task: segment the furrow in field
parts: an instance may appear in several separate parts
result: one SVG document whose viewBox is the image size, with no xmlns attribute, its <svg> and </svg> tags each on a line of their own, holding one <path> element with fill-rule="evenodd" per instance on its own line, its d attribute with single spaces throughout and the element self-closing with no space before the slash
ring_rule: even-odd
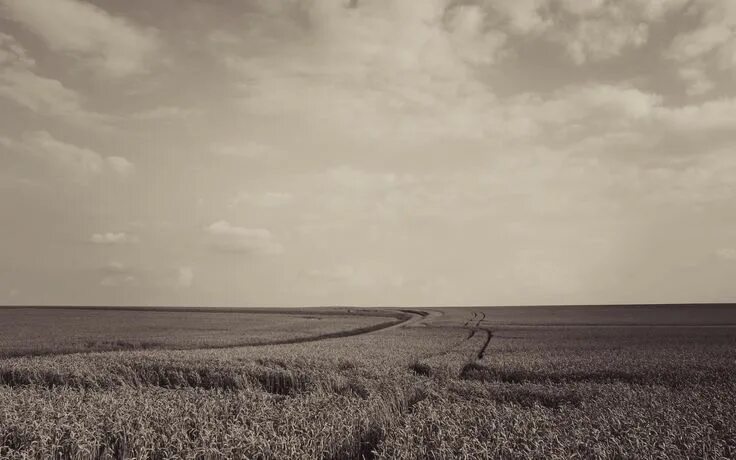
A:
<svg viewBox="0 0 736 460">
<path fill-rule="evenodd" d="M 478 360 L 482 360 L 484 358 L 486 351 L 491 339 L 493 336 L 493 334 L 491 330 L 486 328 L 481 329 L 487 334 L 486 339 L 484 343 L 477 356 Z"/>
</svg>

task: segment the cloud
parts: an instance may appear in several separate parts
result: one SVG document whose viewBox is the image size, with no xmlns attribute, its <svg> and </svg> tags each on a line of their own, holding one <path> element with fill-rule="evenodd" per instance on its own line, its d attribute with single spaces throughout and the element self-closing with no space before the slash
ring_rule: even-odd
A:
<svg viewBox="0 0 736 460">
<path fill-rule="evenodd" d="M 66 87 L 59 81 L 41 76 L 28 69 L 22 68 L 5 67 L 0 70 L 0 96 L 10 100 L 27 109 L 40 115 L 51 116 L 58 119 L 81 125 L 92 126 L 97 125 L 104 121 L 105 117 L 87 110 L 83 107 L 82 98 L 78 93 Z"/>
<path fill-rule="evenodd" d="M 106 158 L 107 165 L 116 173 L 121 176 L 127 176 L 133 173 L 135 169 L 134 164 L 125 158 L 117 156 L 111 156 Z"/>
<path fill-rule="evenodd" d="M 113 287 L 129 286 L 137 284 L 137 278 L 131 268 L 117 261 L 111 261 L 107 264 L 98 270 L 101 274 L 100 286 Z"/>
<path fill-rule="evenodd" d="M 23 138 L 23 144 L 26 149 L 35 155 L 44 159 L 58 167 L 67 171 L 71 174 L 80 177 L 101 174 L 105 166 L 103 157 L 98 153 L 92 150 L 60 141 L 55 138 L 49 133 L 45 131 L 39 131 L 27 134 Z"/>
<path fill-rule="evenodd" d="M 580 21 L 571 31 L 560 32 L 560 40 L 564 45 L 569 55 L 576 64 L 581 65 L 589 61 L 599 61 L 609 59 L 620 55 L 626 47 L 641 47 L 648 40 L 648 28 L 647 24 L 626 21 L 622 22 L 613 21 L 609 18 L 593 19 Z"/>
<path fill-rule="evenodd" d="M 599 0 L 594 1 L 562 0 L 555 2 L 548 0 L 547 5 L 550 12 L 553 24 L 545 30 L 545 36 L 563 46 L 572 60 L 579 65 L 592 61 L 601 61 L 618 57 L 627 49 L 640 48 L 648 42 L 650 28 L 669 14 L 679 10 L 688 0 L 651 1 L 647 0 L 621 0 L 614 2 Z"/>
<path fill-rule="evenodd" d="M 10 35 L 0 32 L 0 66 L 13 66 L 23 68 L 30 68 L 35 66 L 35 60 L 28 56 L 27 51 Z"/>
<path fill-rule="evenodd" d="M 108 245 L 116 245 L 138 243 L 138 239 L 135 235 L 131 235 L 124 232 L 109 232 L 105 233 L 95 233 L 91 236 L 90 241 L 97 244 Z"/>
<path fill-rule="evenodd" d="M 499 120 L 497 124 L 486 128 L 486 138 L 504 146 L 507 151 L 512 144 L 516 150 L 532 153 L 542 148 L 554 148 L 559 154 L 570 147 L 594 137 L 600 141 L 609 139 L 618 143 L 619 139 L 640 137 L 643 127 L 652 123 L 662 110 L 663 97 L 657 94 L 644 91 L 627 84 L 617 84 L 593 83 L 567 86 L 548 94 L 526 93 L 508 99 L 491 113 Z M 650 138 L 659 132 L 650 133 Z"/>
<path fill-rule="evenodd" d="M 521 0 L 517 1 L 487 0 L 483 4 L 503 19 L 499 26 L 513 34 L 527 36 L 560 44 L 575 63 L 581 65 L 589 62 L 602 61 L 620 56 L 627 48 L 638 48 L 644 45 L 648 40 L 650 25 L 658 21 L 685 4 L 685 0 L 654 1 L 644 0 L 623 0 L 612 2 L 600 0 L 590 1 L 568 0 Z"/>
<path fill-rule="evenodd" d="M 97 6 L 78 0 L 0 0 L 0 14 L 19 23 L 40 37 L 50 49 L 68 54 L 80 58 L 96 71 L 107 77 L 123 77 L 146 72 L 160 44 L 155 30 L 138 27 L 124 18 L 113 16 Z"/>
<path fill-rule="evenodd" d="M 524 34 L 535 33 L 542 31 L 551 25 L 551 19 L 547 17 L 545 13 L 548 8 L 548 0 L 519 0 L 510 2 L 505 0 L 488 0 L 486 4 L 505 19 L 511 32 Z"/>
<path fill-rule="evenodd" d="M 404 277 L 396 273 L 391 274 L 384 270 L 373 270 L 365 268 L 359 269 L 352 265 L 339 265 L 326 269 L 313 269 L 307 271 L 307 275 L 314 278 L 318 278 L 324 281 L 334 282 L 347 287 L 361 289 L 370 289 L 391 287 L 396 288 L 403 286 L 407 281 Z"/>
<path fill-rule="evenodd" d="M 677 107 L 662 107 L 656 111 L 657 119 L 677 135 L 709 135 L 716 132 L 733 133 L 736 128 L 736 98 L 723 97 L 708 100 L 700 104 L 694 104 Z"/>
<path fill-rule="evenodd" d="M 679 33 L 673 40 L 667 52 L 668 57 L 680 61 L 686 61 L 699 58 L 711 52 L 716 51 L 735 40 L 733 28 L 736 24 L 736 6 L 731 0 L 702 0 L 691 4 L 689 12 L 699 18 L 699 23 L 693 30 Z"/>
<path fill-rule="evenodd" d="M 716 256 L 720 259 L 730 261 L 736 261 L 736 249 L 732 248 L 719 248 L 716 252 Z"/>
<path fill-rule="evenodd" d="M 476 65 L 483 64 L 487 65 L 492 64 L 502 55 L 506 42 L 507 36 L 504 32 L 486 29 L 486 14 L 481 7 L 474 5 L 464 5 L 449 11 L 447 23 L 447 30 L 450 37 L 450 42 L 458 56 L 466 63 Z"/>
<path fill-rule="evenodd" d="M 39 75 L 35 70 L 36 64 L 34 60 L 29 57 L 25 49 L 11 36 L 0 32 L 0 98 L 6 98 L 27 109 L 40 115 L 51 116 L 65 121 L 88 126 L 97 126 L 107 118 L 84 108 L 83 99 L 77 92 L 63 85 L 60 81 Z"/>
<path fill-rule="evenodd" d="M 264 254 L 278 254 L 283 252 L 283 246 L 275 240 L 271 232 L 265 229 L 255 228 L 247 228 L 235 226 L 224 220 L 220 220 L 212 224 L 206 228 L 206 232 L 209 238 L 209 243 L 212 248 L 219 251 L 230 252 L 240 252 Z"/>
<path fill-rule="evenodd" d="M 162 106 L 136 113 L 130 116 L 133 119 L 147 121 L 174 120 L 180 120 L 188 118 L 198 113 L 198 110 L 185 108 L 174 106 Z"/>
<path fill-rule="evenodd" d="M 517 61 L 529 58 L 515 53 L 520 43 L 530 40 L 558 43 L 577 65 L 615 58 L 629 49 L 642 47 L 648 40 L 650 26 L 683 7 L 685 1 L 653 2 L 641 0 L 624 0 L 620 2 L 528 0 L 521 2 L 488 1 L 479 3 L 433 1 L 409 4 L 390 0 L 375 3 L 359 3 L 355 9 L 342 8 L 337 3 L 313 2 L 300 14 L 288 15 L 291 7 L 285 4 L 251 19 L 253 47 L 246 53 L 225 52 L 224 62 L 236 77 L 242 91 L 241 107 L 248 116 L 263 117 L 277 116 L 287 130 L 291 123 L 307 124 L 305 130 L 315 132 L 329 126 L 349 140 L 407 145 L 457 141 L 470 142 L 528 142 L 531 135 L 541 140 L 545 125 L 562 126 L 565 131 L 601 130 L 651 118 L 653 110 L 664 102 L 662 96 L 635 88 L 632 83 L 575 81 L 539 94 L 519 92 L 503 99 L 493 91 L 495 74 L 502 74 L 507 55 Z M 564 125 L 575 119 L 577 125 Z"/>
<path fill-rule="evenodd" d="M 687 86 L 686 93 L 691 96 L 696 96 L 705 94 L 714 89 L 715 85 L 713 81 L 708 76 L 704 69 L 697 66 L 691 66 L 689 67 L 683 67 L 679 69 L 679 75 L 682 80 L 686 82 Z"/>
<path fill-rule="evenodd" d="M 699 95 L 709 91 L 713 88 L 713 83 L 707 74 L 715 69 L 731 71 L 736 71 L 736 3 L 730 0 L 703 0 L 696 2 L 692 2 L 689 7 L 690 15 L 696 17 L 698 21 L 696 27 L 691 30 L 681 32 L 674 37 L 671 44 L 664 54 L 668 58 L 675 61 L 681 65 L 680 76 L 688 85 L 688 93 L 692 95 Z M 706 68 L 711 68 L 707 73 Z"/>
<path fill-rule="evenodd" d="M 182 287 L 187 288 L 192 286 L 194 279 L 194 271 L 192 267 L 185 266 L 183 267 L 179 267 L 178 272 L 178 276 L 177 281 L 179 286 Z"/>
<path fill-rule="evenodd" d="M 84 182 L 90 178 L 109 172 L 119 176 L 128 176 L 133 170 L 133 164 L 124 158 L 115 156 L 105 157 L 90 149 L 58 140 L 46 131 L 38 131 L 25 134 L 19 142 L 13 142 L 13 147 L 43 161 L 55 170 L 62 172 L 68 177 L 80 182 Z"/>
<path fill-rule="evenodd" d="M 536 107 L 532 104 L 524 109 L 530 113 L 535 114 L 546 122 L 553 122 L 557 124 L 565 124 L 588 121 L 595 123 L 604 122 L 617 124 L 622 123 L 627 124 L 638 121 L 651 115 L 656 107 L 662 103 L 662 97 L 656 94 L 645 92 L 633 87 L 624 85 L 594 84 L 564 88 L 546 100 L 540 100 Z"/>
<path fill-rule="evenodd" d="M 280 156 L 280 152 L 273 146 L 253 141 L 244 141 L 236 144 L 226 144 L 218 143 L 210 145 L 210 151 L 217 156 L 226 157 L 250 159 L 260 159 Z"/>
<path fill-rule="evenodd" d="M 290 203 L 293 199 L 293 197 L 290 193 L 280 192 L 265 192 L 261 193 L 243 192 L 237 195 L 233 200 L 230 205 L 232 207 L 238 206 L 243 204 L 267 208 L 274 208 L 283 206 Z"/>
<path fill-rule="evenodd" d="M 487 12 L 481 9 L 469 6 L 449 12 L 442 1 L 415 2 L 386 1 L 359 3 L 356 9 L 345 8 L 337 2 L 312 2 L 308 6 L 294 4 L 293 8 L 304 11 L 291 13 L 284 3 L 278 17 L 260 15 L 251 38 L 254 51 L 246 55 L 228 54 L 223 60 L 241 83 L 242 93 L 239 103 L 246 114 L 258 116 L 282 116 L 285 124 L 296 117 L 305 120 L 311 125 L 328 126 L 364 140 L 397 138 L 411 140 L 433 138 L 445 135 L 476 137 L 479 123 L 493 121 L 476 119 L 467 110 L 493 102 L 494 98 L 473 77 L 474 67 L 494 63 L 505 46 L 505 34 L 485 26 Z"/>
</svg>

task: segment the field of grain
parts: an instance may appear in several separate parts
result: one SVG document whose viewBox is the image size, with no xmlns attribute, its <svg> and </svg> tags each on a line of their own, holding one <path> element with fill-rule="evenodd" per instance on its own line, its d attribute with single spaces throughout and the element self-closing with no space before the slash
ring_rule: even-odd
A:
<svg viewBox="0 0 736 460">
<path fill-rule="evenodd" d="M 402 458 L 736 458 L 736 326 L 735 307 L 674 306 L 664 307 L 528 308 L 480 308 L 392 310 L 381 317 L 370 311 L 295 311 L 270 317 L 275 336 L 301 322 L 331 321 L 333 336 L 318 328 L 294 343 L 194 349 L 181 332 L 177 341 L 158 343 L 157 348 L 23 356 L 24 344 L 4 339 L 0 364 L 0 458 Z M 229 328 L 228 342 L 219 342 L 218 331 L 199 332 L 207 344 L 239 344 L 235 331 L 267 331 L 259 326 L 249 329 L 244 315 L 240 329 Z M 165 312 L 160 325 L 211 324 L 200 320 L 187 324 L 189 312 Z M 97 335 L 111 341 L 123 335 L 110 324 Z M 57 331 L 53 343 L 75 343 Z M 147 341 L 147 335 L 138 328 L 133 338 Z M 43 326 L 39 325 L 32 337 L 43 337 Z M 62 324 L 60 317 L 39 324 Z M 42 338 L 33 344 L 42 349 Z M 371 321 L 367 328 L 358 321 Z M 333 333 L 341 328 L 349 334 Z"/>
<path fill-rule="evenodd" d="M 81 308 L 0 308 L 0 357 L 80 352 L 143 349 L 194 349 L 284 343 L 373 329 L 404 318 L 407 314 L 396 311 L 333 309 L 311 309 L 307 310 L 269 309 L 254 310 L 240 309 L 197 309 L 193 308 L 159 309 L 130 308 L 124 309 Z"/>
</svg>

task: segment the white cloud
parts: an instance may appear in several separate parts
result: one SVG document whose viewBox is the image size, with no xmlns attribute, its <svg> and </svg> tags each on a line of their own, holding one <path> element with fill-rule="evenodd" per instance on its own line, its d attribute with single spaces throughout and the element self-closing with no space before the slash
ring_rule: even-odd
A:
<svg viewBox="0 0 736 460">
<path fill-rule="evenodd" d="M 736 249 L 732 248 L 720 248 L 716 250 L 716 256 L 721 259 L 729 261 L 736 261 Z"/>
<path fill-rule="evenodd" d="M 0 66 L 5 66 L 7 65 L 28 68 L 35 66 L 35 61 L 30 57 L 28 55 L 25 49 L 10 35 L 0 32 Z"/>
<path fill-rule="evenodd" d="M 269 230 L 258 228 L 249 228 L 234 226 L 223 219 L 212 224 L 205 229 L 209 237 L 209 244 L 213 249 L 226 252 L 240 252 L 270 254 L 278 254 L 283 252 L 283 246 L 277 242 Z"/>
<path fill-rule="evenodd" d="M 290 193 L 280 192 L 266 192 L 260 193 L 246 192 L 242 192 L 235 197 L 231 203 L 231 207 L 233 207 L 245 204 L 259 207 L 270 208 L 280 207 L 290 203 L 294 197 Z"/>
<path fill-rule="evenodd" d="M 84 106 L 82 97 L 75 91 L 63 85 L 60 81 L 39 75 L 35 70 L 36 62 L 29 57 L 24 48 L 10 35 L 0 33 L 0 98 L 6 98 L 27 109 L 40 115 L 51 116 L 61 120 L 87 126 L 98 126 L 106 117 L 87 110 Z"/>
<path fill-rule="evenodd" d="M 716 131 L 729 132 L 733 133 L 736 129 L 736 98 L 724 98 L 711 99 L 700 104 L 687 105 L 679 107 L 667 107 L 659 108 L 656 113 L 658 119 L 677 134 L 711 134 Z"/>
<path fill-rule="evenodd" d="M 706 67 L 717 68 L 724 70 L 736 71 L 736 3 L 731 0 L 703 0 L 690 3 L 690 14 L 697 17 L 699 21 L 694 29 L 681 32 L 675 36 L 671 44 L 664 54 L 681 65 L 680 76 L 688 85 L 688 93 L 692 95 L 699 95 L 710 91 L 714 85 L 706 71 Z"/>
<path fill-rule="evenodd" d="M 511 31 L 523 34 L 536 33 L 542 31 L 551 25 L 551 19 L 545 16 L 545 11 L 548 7 L 548 0 L 518 0 L 514 1 L 500 0 L 488 0 L 486 3 L 496 12 L 501 14 L 509 23 L 509 27 Z"/>
<path fill-rule="evenodd" d="M 687 86 L 686 93 L 692 96 L 702 95 L 707 93 L 714 89 L 715 85 L 713 81 L 708 76 L 704 69 L 698 66 L 681 67 L 678 74 L 682 80 L 686 82 Z"/>
<path fill-rule="evenodd" d="M 160 46 L 155 31 L 135 26 L 124 18 L 113 16 L 97 6 L 78 0 L 0 0 L 0 14 L 22 24 L 41 38 L 50 49 L 80 57 L 96 70 L 107 76 L 118 77 L 147 72 L 152 57 Z"/>
<path fill-rule="evenodd" d="M 406 279 L 401 275 L 394 273 L 390 273 L 385 270 L 358 268 L 352 265 L 339 265 L 325 269 L 316 269 L 308 270 L 307 273 L 310 277 L 319 278 L 325 281 L 331 281 L 350 288 L 369 289 L 392 287 L 397 288 L 402 286 L 406 283 Z"/>
<path fill-rule="evenodd" d="M 503 50 L 507 37 L 504 32 L 493 30 L 488 30 L 486 24 L 486 14 L 481 7 L 474 5 L 463 5 L 450 11 L 450 15 L 448 23 L 448 31 L 451 37 L 451 43 L 457 55 L 470 64 L 491 64 L 495 62 Z"/>
<path fill-rule="evenodd" d="M 497 135 L 510 137 L 514 131 L 522 150 L 534 151 L 530 144 L 545 145 L 571 145 L 592 137 L 606 136 L 612 139 L 624 136 L 631 137 L 629 132 L 640 132 L 645 123 L 650 122 L 661 107 L 663 98 L 659 95 L 642 91 L 629 85 L 600 84 L 593 84 L 568 86 L 543 97 L 538 94 L 523 94 L 508 101 L 503 109 L 504 117 L 503 127 L 514 127 L 513 131 L 502 132 Z"/>
<path fill-rule="evenodd" d="M 671 58 L 680 61 L 686 61 L 699 58 L 712 51 L 716 50 L 734 39 L 734 26 L 736 26 L 736 4 L 730 0 L 703 0 L 691 3 L 691 13 L 699 17 L 699 24 L 692 30 L 678 34 L 673 40 L 667 54 Z"/>
<path fill-rule="evenodd" d="M 648 28 L 647 24 L 625 21 L 621 22 L 613 21 L 607 17 L 603 19 L 592 19 L 580 21 L 574 28 L 568 31 L 560 31 L 560 38 L 570 56 L 576 64 L 581 65 L 589 61 L 599 61 L 609 59 L 620 55 L 626 47 L 641 47 L 648 40 Z"/>
<path fill-rule="evenodd" d="M 90 241 L 97 244 L 110 245 L 115 245 L 136 243 L 140 240 L 134 235 L 131 235 L 124 232 L 108 232 L 104 233 L 95 233 L 91 236 Z"/>
<path fill-rule="evenodd" d="M 208 41 L 215 45 L 224 46 L 232 46 L 242 44 L 242 39 L 237 35 L 233 33 L 226 30 L 218 29 L 210 33 L 207 37 Z"/>
<path fill-rule="evenodd" d="M 48 115 L 80 124 L 95 123 L 99 121 L 101 117 L 84 109 L 81 96 L 74 91 L 66 87 L 59 81 L 41 76 L 25 68 L 4 67 L 0 71 L 0 97 L 4 97 L 27 109 L 42 115 Z"/>
<path fill-rule="evenodd" d="M 174 106 L 161 106 L 152 109 L 136 113 L 135 113 L 130 117 L 137 120 L 148 121 L 171 120 L 179 120 L 188 118 L 198 113 L 198 111 L 194 109 L 190 109 Z"/>
<path fill-rule="evenodd" d="M 194 279 L 194 271 L 192 267 L 185 266 L 179 267 L 178 272 L 178 276 L 177 281 L 179 286 L 182 287 L 187 288 L 192 286 Z"/>
<path fill-rule="evenodd" d="M 121 176 L 126 176 L 131 174 L 135 169 L 134 164 L 125 158 L 117 156 L 111 156 L 106 158 L 106 162 L 111 169 Z"/>
<path fill-rule="evenodd" d="M 32 153 L 47 160 L 74 175 L 82 177 L 103 173 L 104 163 L 103 157 L 95 151 L 60 141 L 55 138 L 49 133 L 45 131 L 38 131 L 32 133 L 26 134 L 23 139 L 23 145 Z"/>
<path fill-rule="evenodd" d="M 492 124 L 494 120 L 474 118 L 475 109 L 493 103 L 494 97 L 473 77 L 474 65 L 493 63 L 505 44 L 504 34 L 485 26 L 485 12 L 473 6 L 452 11 L 452 17 L 445 18 L 446 5 L 439 1 L 415 2 L 388 1 L 360 4 L 356 9 L 348 9 L 336 2 L 317 2 L 292 7 L 305 10 L 302 14 L 291 15 L 287 12 L 277 19 L 268 18 L 257 24 L 250 39 L 257 51 L 246 56 L 230 55 L 224 60 L 242 82 L 243 96 L 240 101 L 244 112 L 258 116 L 284 116 L 284 124 L 296 117 L 318 126 L 329 125 L 346 134 L 365 139 L 425 139 L 446 136 L 477 137 L 480 123 Z M 278 47 L 274 47 L 274 38 L 285 33 L 294 35 L 287 40 L 282 36 Z M 309 16 L 309 27 L 299 27 L 299 19 Z M 284 23 L 295 23 L 285 31 Z"/>
<path fill-rule="evenodd" d="M 273 146 L 253 141 L 246 141 L 236 144 L 224 144 L 218 143 L 210 146 L 210 150 L 213 154 L 224 157 L 228 157 L 250 159 L 260 159 L 279 156 L 280 152 Z"/>
<path fill-rule="evenodd" d="M 661 1 L 639 0 L 620 0 L 612 3 L 602 0 L 520 0 L 516 1 L 488 0 L 484 4 L 503 18 L 502 27 L 514 34 L 529 35 L 559 43 L 578 66 L 591 61 L 600 61 L 620 56 L 625 49 L 638 48 L 647 43 L 650 24 L 660 20 L 683 5 L 687 0 L 669 0 Z"/>
<path fill-rule="evenodd" d="M 102 276 L 100 281 L 100 285 L 106 287 L 111 287 L 130 286 L 137 283 L 137 278 L 131 268 L 117 261 L 111 261 L 106 265 L 98 269 Z"/>
<path fill-rule="evenodd" d="M 65 173 L 70 177 L 79 181 L 85 181 L 91 177 L 99 175 L 109 171 L 122 176 L 129 174 L 134 166 L 128 160 L 121 157 L 105 157 L 90 149 L 58 140 L 46 131 L 37 131 L 25 134 L 20 142 L 16 144 L 18 148 L 46 162 L 55 168 Z"/>
</svg>

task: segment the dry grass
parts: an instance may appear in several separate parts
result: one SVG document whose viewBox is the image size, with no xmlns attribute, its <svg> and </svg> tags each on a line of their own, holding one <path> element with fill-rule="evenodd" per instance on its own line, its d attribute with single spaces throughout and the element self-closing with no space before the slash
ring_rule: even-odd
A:
<svg viewBox="0 0 736 460">
<path fill-rule="evenodd" d="M 0 308 L 0 357 L 69 353 L 99 351 L 214 348 L 251 345 L 265 345 L 313 340 L 316 337 L 338 337 L 380 328 L 407 317 L 405 313 L 391 311 L 331 309 L 289 310 L 238 310 L 234 311 L 193 309 L 155 309 L 139 308 L 117 309 L 89 308 Z"/>
<path fill-rule="evenodd" d="M 482 317 L 466 310 L 464 315 L 454 312 L 412 327 L 312 342 L 255 347 L 193 350 L 144 350 L 0 359 L 0 458 L 400 458 L 736 458 L 736 385 L 732 377 L 735 371 L 736 331 L 732 328 L 506 327 L 494 327 L 492 310 Z M 494 329 L 490 342 L 483 330 Z"/>
</svg>

